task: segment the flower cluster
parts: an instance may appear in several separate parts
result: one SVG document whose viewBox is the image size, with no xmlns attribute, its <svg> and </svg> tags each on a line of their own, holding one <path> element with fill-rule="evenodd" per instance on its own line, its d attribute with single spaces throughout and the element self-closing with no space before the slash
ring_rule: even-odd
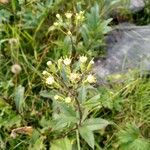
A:
<svg viewBox="0 0 150 150">
<path fill-rule="evenodd" d="M 54 24 L 49 28 L 49 31 L 57 29 L 60 29 L 62 31 L 61 27 L 65 28 L 67 31 L 66 35 L 67 34 L 68 35 L 72 35 L 71 30 L 70 32 L 71 28 L 75 25 L 77 26 L 79 25 L 85 20 L 84 13 L 85 12 L 81 11 L 79 12 L 74 14 L 70 12 L 66 12 L 64 17 L 59 14 L 56 14 L 56 22 L 52 23 Z M 63 32 L 65 32 L 64 30 Z"/>
<path fill-rule="evenodd" d="M 78 12 L 80 13 L 76 13 L 76 17 L 75 15 L 76 22 L 83 22 L 85 18 L 84 16 L 84 12 L 82 11 Z"/>
<path fill-rule="evenodd" d="M 49 61 L 48 60 L 46 69 L 42 72 L 44 81 L 49 88 L 54 89 L 58 92 L 54 95 L 54 100 L 62 100 L 66 103 L 70 103 L 70 102 L 74 101 L 74 99 L 72 95 L 71 90 L 77 89 L 83 85 L 93 84 L 96 83 L 96 77 L 92 74 L 91 69 L 92 71 L 92 66 L 94 63 L 94 61 L 92 60 L 88 61 L 88 58 L 85 56 L 80 56 L 78 60 L 76 61 L 75 61 L 68 57 L 57 59 L 59 60 L 55 63 L 51 62 L 53 61 Z"/>
</svg>

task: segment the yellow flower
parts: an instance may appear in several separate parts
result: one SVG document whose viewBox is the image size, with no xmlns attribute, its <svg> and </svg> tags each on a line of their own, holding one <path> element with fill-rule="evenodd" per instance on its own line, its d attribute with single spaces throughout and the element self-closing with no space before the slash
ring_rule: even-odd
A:
<svg viewBox="0 0 150 150">
<path fill-rule="evenodd" d="M 87 61 L 87 57 L 85 56 L 80 56 L 79 60 L 81 63 L 85 63 Z"/>
<path fill-rule="evenodd" d="M 72 13 L 65 13 L 66 18 L 70 19 L 72 17 Z"/>
<path fill-rule="evenodd" d="M 51 85 L 54 83 L 54 77 L 52 76 L 48 76 L 50 77 L 46 78 L 46 84 Z"/>
<path fill-rule="evenodd" d="M 87 76 L 87 81 L 90 83 L 95 83 L 96 82 L 96 78 L 92 75 L 91 74 Z"/>
<path fill-rule="evenodd" d="M 59 95 L 55 95 L 54 98 L 56 100 L 57 100 L 61 97 Z"/>
<path fill-rule="evenodd" d="M 65 100 L 66 103 L 70 103 L 71 102 L 71 98 L 70 97 L 66 97 Z"/>
<path fill-rule="evenodd" d="M 47 63 L 47 66 L 51 66 L 52 64 L 51 60 L 50 62 L 49 60 Z"/>
<path fill-rule="evenodd" d="M 63 60 L 63 61 L 66 66 L 71 64 L 71 59 L 67 58 Z"/>
</svg>

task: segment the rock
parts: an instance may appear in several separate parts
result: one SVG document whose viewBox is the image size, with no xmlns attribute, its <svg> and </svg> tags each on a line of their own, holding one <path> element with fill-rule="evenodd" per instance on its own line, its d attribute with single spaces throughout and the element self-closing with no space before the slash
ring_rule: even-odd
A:
<svg viewBox="0 0 150 150">
<path fill-rule="evenodd" d="M 105 59 L 99 59 L 95 64 L 94 71 L 100 78 L 105 79 L 109 75 L 115 74 L 129 72 L 127 71 L 137 69 L 141 71 L 141 72 L 150 71 L 150 25 L 148 26 L 137 26 L 130 24 L 122 24 L 118 26 L 108 35 L 107 40 L 107 53 Z"/>
<path fill-rule="evenodd" d="M 130 0 L 130 4 L 129 8 L 132 12 L 136 12 L 142 10 L 145 6 L 145 0 Z"/>
<path fill-rule="evenodd" d="M 115 19 L 119 19 L 119 23 L 120 21 L 123 22 L 130 19 L 131 16 L 129 15 L 134 14 L 144 9 L 147 3 L 148 3 L 147 0 L 127 0 L 125 1 L 118 1 L 120 2 L 116 5 L 117 6 L 113 8 L 116 8 L 111 10 L 113 11 L 109 11 L 111 12 L 107 14 L 111 15 L 109 16 Z"/>
</svg>

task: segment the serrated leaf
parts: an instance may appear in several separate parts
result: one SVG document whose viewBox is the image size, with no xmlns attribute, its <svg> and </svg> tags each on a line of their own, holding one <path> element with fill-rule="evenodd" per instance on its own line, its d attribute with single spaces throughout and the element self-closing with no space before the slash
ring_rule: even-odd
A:
<svg viewBox="0 0 150 150">
<path fill-rule="evenodd" d="M 120 150 L 127 150 L 125 149 L 132 150 L 149 150 L 150 144 L 150 142 L 146 139 L 140 135 L 140 131 L 139 128 L 134 125 L 128 124 L 127 124 L 126 128 L 121 130 L 118 135 L 118 143 L 120 146 Z"/>
<path fill-rule="evenodd" d="M 16 108 L 20 113 L 23 111 L 24 103 L 24 94 L 25 88 L 23 86 L 19 85 L 16 89 L 15 92 L 15 97 L 14 97 Z"/>
<path fill-rule="evenodd" d="M 51 146 L 50 150 L 72 150 L 72 145 L 71 141 L 67 138 L 63 138 L 65 139 L 60 139 L 56 141 L 55 140 L 52 144 L 51 142 Z"/>
<path fill-rule="evenodd" d="M 105 128 L 106 126 L 110 124 L 110 122 L 104 119 L 100 118 L 90 118 L 92 119 L 87 119 L 83 124 L 83 126 L 87 126 L 85 127 L 89 128 L 89 130 L 93 131 Z"/>
<path fill-rule="evenodd" d="M 81 136 L 88 144 L 93 150 L 94 148 L 94 135 L 92 131 L 88 128 L 88 127 L 84 126 L 79 128 L 79 132 Z"/>
</svg>

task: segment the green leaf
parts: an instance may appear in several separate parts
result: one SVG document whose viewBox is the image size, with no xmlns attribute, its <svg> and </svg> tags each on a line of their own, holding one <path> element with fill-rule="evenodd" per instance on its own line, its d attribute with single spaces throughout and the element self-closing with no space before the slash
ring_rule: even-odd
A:
<svg viewBox="0 0 150 150">
<path fill-rule="evenodd" d="M 58 115 L 59 117 L 59 119 L 61 119 L 60 116 L 67 121 L 67 120 L 70 121 L 68 120 L 75 122 L 77 121 L 77 118 L 76 111 L 73 107 L 68 105 L 65 103 L 57 103 L 54 105 L 55 109 L 59 109 L 60 110 L 60 114 Z"/>
<path fill-rule="evenodd" d="M 9 104 L 4 101 L 4 100 L 0 98 L 0 109 L 2 109 L 7 106 L 9 106 Z"/>
<path fill-rule="evenodd" d="M 118 143 L 120 147 L 120 150 L 127 150 L 125 149 L 132 150 L 149 150 L 150 146 L 150 142 L 146 139 L 143 137 L 142 136 L 140 133 L 140 131 L 138 127 L 132 124 L 127 124 L 125 128 L 125 129 L 120 130 L 118 134 Z"/>
<path fill-rule="evenodd" d="M 51 91 L 49 92 L 45 90 L 40 92 L 40 96 L 45 97 L 43 98 L 48 98 L 53 99 L 53 98 L 55 94 L 55 92 Z"/>
<path fill-rule="evenodd" d="M 90 118 L 92 119 L 87 119 L 83 124 L 83 126 L 87 127 L 88 129 L 89 127 L 89 130 L 93 131 L 105 128 L 106 126 L 110 124 L 110 122 L 104 119 L 100 118 Z"/>
<path fill-rule="evenodd" d="M 51 143 L 51 147 L 50 150 L 72 150 L 72 144 L 70 140 L 67 138 L 63 138 L 65 139 L 61 139 L 54 141 L 55 142 Z"/>
<path fill-rule="evenodd" d="M 101 102 L 99 101 L 100 99 L 100 94 L 98 94 L 96 95 L 85 102 L 84 105 L 92 106 L 95 105 L 93 106 L 97 105 L 97 103 Z"/>
<path fill-rule="evenodd" d="M 41 136 L 41 137 L 37 139 L 35 143 L 34 142 L 33 146 L 29 146 L 28 150 L 46 150 L 46 145 L 45 147 L 44 141 L 45 137 L 43 136 Z"/>
<path fill-rule="evenodd" d="M 93 150 L 94 148 L 94 135 L 92 131 L 88 128 L 88 127 L 84 126 L 79 128 L 79 132 L 81 136 L 88 144 Z"/>
<path fill-rule="evenodd" d="M 16 108 L 20 113 L 23 111 L 24 103 L 24 94 L 25 88 L 23 86 L 19 85 L 16 89 L 15 92 L 15 97 L 14 97 Z"/>
<path fill-rule="evenodd" d="M 80 102 L 84 102 L 86 99 L 87 95 L 87 91 L 85 86 L 83 86 L 78 89 L 79 92 L 78 99 Z"/>
</svg>

